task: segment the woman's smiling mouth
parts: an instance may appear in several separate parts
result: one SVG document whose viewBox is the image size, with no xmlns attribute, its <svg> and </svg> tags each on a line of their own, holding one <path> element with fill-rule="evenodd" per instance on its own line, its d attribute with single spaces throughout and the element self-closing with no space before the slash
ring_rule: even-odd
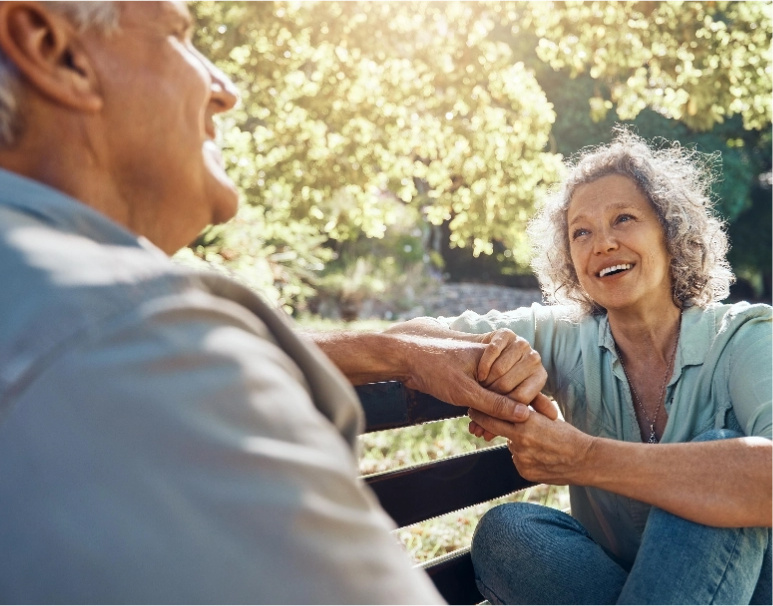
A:
<svg viewBox="0 0 773 606">
<path fill-rule="evenodd" d="M 603 269 L 597 273 L 597 277 L 602 278 L 606 276 L 614 274 L 631 269 L 633 266 L 633 264 L 628 263 L 624 264 L 620 264 L 608 267 Z"/>
</svg>

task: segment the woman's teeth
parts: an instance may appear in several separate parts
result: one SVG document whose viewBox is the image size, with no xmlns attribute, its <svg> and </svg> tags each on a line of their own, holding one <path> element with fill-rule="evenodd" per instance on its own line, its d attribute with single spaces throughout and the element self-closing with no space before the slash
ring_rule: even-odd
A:
<svg viewBox="0 0 773 606">
<path fill-rule="evenodd" d="M 632 264 L 621 264 L 605 268 L 598 273 L 598 277 L 603 277 L 607 275 L 621 271 L 627 270 L 632 268 Z"/>
</svg>

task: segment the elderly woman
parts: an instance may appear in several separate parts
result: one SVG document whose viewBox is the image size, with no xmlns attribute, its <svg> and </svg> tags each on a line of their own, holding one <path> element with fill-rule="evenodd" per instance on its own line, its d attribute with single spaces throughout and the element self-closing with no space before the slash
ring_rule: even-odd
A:
<svg viewBox="0 0 773 606">
<path fill-rule="evenodd" d="M 505 436 L 520 474 L 536 482 L 570 485 L 572 515 L 529 503 L 509 503 L 492 509 L 481 521 L 473 542 L 472 555 L 480 590 L 492 603 L 652 603 L 771 603 L 770 571 L 771 481 L 771 308 L 766 305 L 723 305 L 732 276 L 725 258 L 727 240 L 720 222 L 712 215 L 708 192 L 709 176 L 698 155 L 675 145 L 655 149 L 629 131 L 619 130 L 613 143 L 584 153 L 570 169 L 561 190 L 549 200 L 531 226 L 536 252 L 534 265 L 550 305 L 477 315 L 469 311 L 456 318 L 414 320 L 412 330 L 434 335 L 481 334 L 506 327 L 527 340 L 541 356 L 548 378 L 544 391 L 556 400 L 566 422 L 536 412 L 546 410 L 542 401 L 522 424 L 502 421 L 471 410 L 471 431 L 480 437 Z M 517 386 L 511 352 L 514 336 L 499 331 L 479 363 L 479 381 L 500 393 L 511 393 Z"/>
</svg>

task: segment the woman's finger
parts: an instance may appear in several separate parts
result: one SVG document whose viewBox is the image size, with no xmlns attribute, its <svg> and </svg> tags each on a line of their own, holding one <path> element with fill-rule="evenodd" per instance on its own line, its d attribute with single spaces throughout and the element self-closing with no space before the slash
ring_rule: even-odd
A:
<svg viewBox="0 0 773 606">
<path fill-rule="evenodd" d="M 531 402 L 532 408 L 536 411 L 552 420 L 557 420 L 559 415 L 559 411 L 555 402 L 540 392 Z"/>
</svg>

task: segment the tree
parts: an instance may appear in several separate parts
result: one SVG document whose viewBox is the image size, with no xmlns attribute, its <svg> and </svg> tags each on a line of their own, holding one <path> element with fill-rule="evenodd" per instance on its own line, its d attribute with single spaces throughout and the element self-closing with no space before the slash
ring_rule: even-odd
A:
<svg viewBox="0 0 773 606">
<path fill-rule="evenodd" d="M 194 2 L 191 7 L 200 24 L 196 42 L 243 90 L 243 104 L 221 122 L 228 167 L 244 194 L 244 216 L 236 223 L 204 237 L 194 251 L 250 275 L 254 284 L 266 283 L 290 307 L 307 292 L 308 277 L 331 257 L 323 241 L 345 242 L 363 235 L 379 238 L 396 219 L 395 204 L 416 208 L 429 223 L 447 228 L 450 246 L 470 247 L 475 256 L 498 249 L 511 262 L 524 264 L 529 253 L 523 229 L 541 192 L 559 177 L 561 157 L 555 137 L 551 74 L 559 91 L 581 84 L 584 93 L 572 100 L 574 112 L 602 122 L 614 116 L 625 119 L 641 115 L 644 108 L 657 117 L 679 119 L 689 133 L 709 129 L 723 122 L 735 128 L 737 115 L 747 130 L 770 126 L 770 7 L 769 3 L 695 2 L 548 3 L 536 2 Z"/>
<path fill-rule="evenodd" d="M 556 178 L 560 158 L 544 150 L 554 115 L 533 75 L 515 61 L 507 44 L 487 40 L 494 23 L 485 7 L 471 3 L 320 3 L 196 3 L 193 7 L 201 25 L 196 42 L 243 88 L 243 106 L 225 120 L 228 165 L 250 205 L 263 208 L 266 221 L 299 222 L 312 231 L 340 241 L 360 235 L 379 237 L 393 220 L 392 199 L 421 208 L 430 223 L 451 222 L 453 242 L 460 247 L 472 244 L 475 254 L 489 251 L 495 238 L 527 255 L 521 226 L 533 209 L 534 193 Z"/>
<path fill-rule="evenodd" d="M 591 111 L 600 118 L 614 106 L 621 119 L 632 120 L 647 106 L 667 117 L 683 121 L 692 130 L 705 131 L 734 115 L 741 115 L 746 130 L 762 130 L 771 124 L 771 93 L 773 72 L 770 59 L 773 3 L 765 1 L 735 2 L 724 1 L 692 2 L 538 2 L 530 5 L 527 23 L 515 27 L 530 27 L 538 37 L 537 56 L 555 69 L 569 67 L 574 75 L 586 72 L 605 87 L 590 99 Z"/>
</svg>

